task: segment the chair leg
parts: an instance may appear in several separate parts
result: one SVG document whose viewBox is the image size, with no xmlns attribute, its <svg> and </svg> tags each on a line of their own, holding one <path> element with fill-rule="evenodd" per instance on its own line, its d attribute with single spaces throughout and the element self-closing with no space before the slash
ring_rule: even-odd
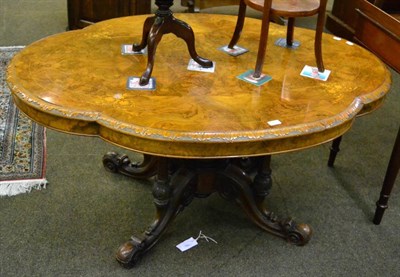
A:
<svg viewBox="0 0 400 277">
<path fill-rule="evenodd" d="M 376 209 L 373 221 L 374 224 L 378 225 L 380 224 L 385 210 L 387 210 L 389 197 L 400 169 L 400 127 L 399 129 L 393 149 L 390 160 L 387 169 L 380 195 L 380 197 L 376 204 Z"/>
<path fill-rule="evenodd" d="M 234 33 L 232 38 L 229 44 L 228 43 L 228 48 L 233 49 L 233 48 L 237 43 L 239 41 L 240 37 L 244 24 L 246 12 L 246 5 L 244 2 L 244 0 L 240 0 L 238 17 Z"/>
<path fill-rule="evenodd" d="M 291 47 L 293 44 L 294 26 L 295 18 L 291 18 L 293 17 L 289 18 L 288 17 L 287 33 L 286 38 L 286 42 L 287 46 Z"/>
<path fill-rule="evenodd" d="M 259 45 L 255 70 L 253 74 L 253 78 L 259 78 L 261 75 L 265 58 L 266 51 L 268 38 L 269 29 L 270 17 L 270 13 L 272 2 L 272 0 L 265 0 L 262 21 L 261 31 Z"/>
<path fill-rule="evenodd" d="M 333 140 L 330 150 L 330 153 L 328 161 L 328 166 L 333 168 L 335 160 L 338 152 L 340 151 L 340 146 L 339 148 L 342 138 L 342 136 L 338 137 Z"/>
<path fill-rule="evenodd" d="M 326 10 L 327 0 L 321 0 L 320 2 L 320 6 L 318 14 L 315 38 L 314 48 L 316 61 L 319 73 L 320 72 L 324 72 L 325 70 L 323 62 L 322 53 L 322 36 L 324 27 Z"/>
</svg>

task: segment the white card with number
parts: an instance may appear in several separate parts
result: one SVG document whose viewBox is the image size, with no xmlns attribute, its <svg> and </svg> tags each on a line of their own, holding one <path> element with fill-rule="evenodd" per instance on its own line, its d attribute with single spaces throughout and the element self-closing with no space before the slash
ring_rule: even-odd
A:
<svg viewBox="0 0 400 277">
<path fill-rule="evenodd" d="M 243 47 L 236 45 L 233 46 L 233 48 L 229 48 L 228 45 L 226 45 L 221 47 L 218 49 L 232 56 L 238 56 L 248 52 L 249 50 Z"/>
<path fill-rule="evenodd" d="M 301 72 L 300 75 L 306 77 L 319 80 L 326 81 L 327 81 L 328 78 L 331 72 L 330 70 L 326 70 L 323 72 L 319 72 L 317 67 L 313 67 L 306 65 Z"/>
<path fill-rule="evenodd" d="M 181 252 L 183 252 L 192 248 L 195 246 L 199 245 L 198 244 L 197 240 L 192 237 L 190 237 L 190 238 L 182 242 L 176 246 Z"/>
<path fill-rule="evenodd" d="M 156 84 L 155 78 L 151 77 L 147 85 L 140 85 L 140 77 L 136 77 L 132 76 L 128 78 L 127 85 L 127 89 L 132 90 L 155 90 Z"/>
<path fill-rule="evenodd" d="M 139 51 L 133 51 L 133 45 L 131 44 L 123 44 L 121 47 L 121 54 L 124 55 L 143 55 L 147 53 L 147 47 Z"/>
</svg>

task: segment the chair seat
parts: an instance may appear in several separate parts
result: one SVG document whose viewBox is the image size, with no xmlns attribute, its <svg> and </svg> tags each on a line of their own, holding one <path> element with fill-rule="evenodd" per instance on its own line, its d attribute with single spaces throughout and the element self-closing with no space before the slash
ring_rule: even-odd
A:
<svg viewBox="0 0 400 277">
<path fill-rule="evenodd" d="M 288 17 L 302 17 L 311 16 L 318 13 L 318 11 L 320 4 L 320 0 L 272 0 L 271 13 L 279 16 Z M 264 4 L 264 0 L 244 0 L 245 4 L 258 11 L 263 11 Z"/>
<path fill-rule="evenodd" d="M 323 62 L 321 40 L 322 42 L 323 25 L 324 25 L 327 0 L 240 0 L 239 10 L 237 22 L 234 33 L 231 40 L 228 45 L 228 48 L 233 49 L 239 40 L 243 28 L 246 15 L 246 7 L 248 6 L 263 13 L 262 22 L 256 65 L 254 71 L 250 73 L 252 78 L 259 78 L 261 77 L 267 46 L 269 27 L 271 16 L 285 17 L 288 18 L 285 45 L 285 47 L 292 48 L 293 44 L 294 23 L 296 17 L 304 17 L 318 14 L 317 20 L 317 24 L 315 32 L 314 49 L 318 72 L 324 72 L 325 70 Z"/>
</svg>

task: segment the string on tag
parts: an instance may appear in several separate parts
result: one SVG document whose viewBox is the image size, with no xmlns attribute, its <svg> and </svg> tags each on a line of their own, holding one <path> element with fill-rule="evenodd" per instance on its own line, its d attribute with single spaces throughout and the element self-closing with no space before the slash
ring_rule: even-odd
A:
<svg viewBox="0 0 400 277">
<path fill-rule="evenodd" d="M 207 236 L 203 234 L 201 230 L 200 231 L 198 237 L 194 240 L 198 241 L 200 239 L 205 239 L 208 243 L 209 241 L 209 240 L 217 244 L 217 241 L 212 238 Z"/>
</svg>

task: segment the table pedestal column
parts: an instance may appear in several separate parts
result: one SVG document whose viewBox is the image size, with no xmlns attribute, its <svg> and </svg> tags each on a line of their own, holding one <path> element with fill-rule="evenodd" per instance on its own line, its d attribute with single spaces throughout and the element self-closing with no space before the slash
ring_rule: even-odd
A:
<svg viewBox="0 0 400 277">
<path fill-rule="evenodd" d="M 156 218 L 141 238 L 133 237 L 119 248 L 116 259 L 125 267 L 133 267 L 140 258 L 144 254 L 155 245 L 169 224 L 195 197 L 205 197 L 217 191 L 223 198 L 237 202 L 252 221 L 267 232 L 283 238 L 296 245 L 305 245 L 311 237 L 312 229 L 306 224 L 298 224 L 291 219 L 280 219 L 271 212 L 267 211 L 264 205 L 264 199 L 269 193 L 272 184 L 270 164 L 270 156 L 242 159 L 238 158 L 232 159 L 188 160 L 157 157 L 145 155 L 143 162 L 136 164 L 130 162 L 127 156 L 114 153 L 107 153 L 103 159 L 103 163 L 108 170 L 121 173 L 136 178 L 147 178 L 155 174 L 156 178 L 153 187 L 154 202 L 156 207 Z"/>
</svg>

